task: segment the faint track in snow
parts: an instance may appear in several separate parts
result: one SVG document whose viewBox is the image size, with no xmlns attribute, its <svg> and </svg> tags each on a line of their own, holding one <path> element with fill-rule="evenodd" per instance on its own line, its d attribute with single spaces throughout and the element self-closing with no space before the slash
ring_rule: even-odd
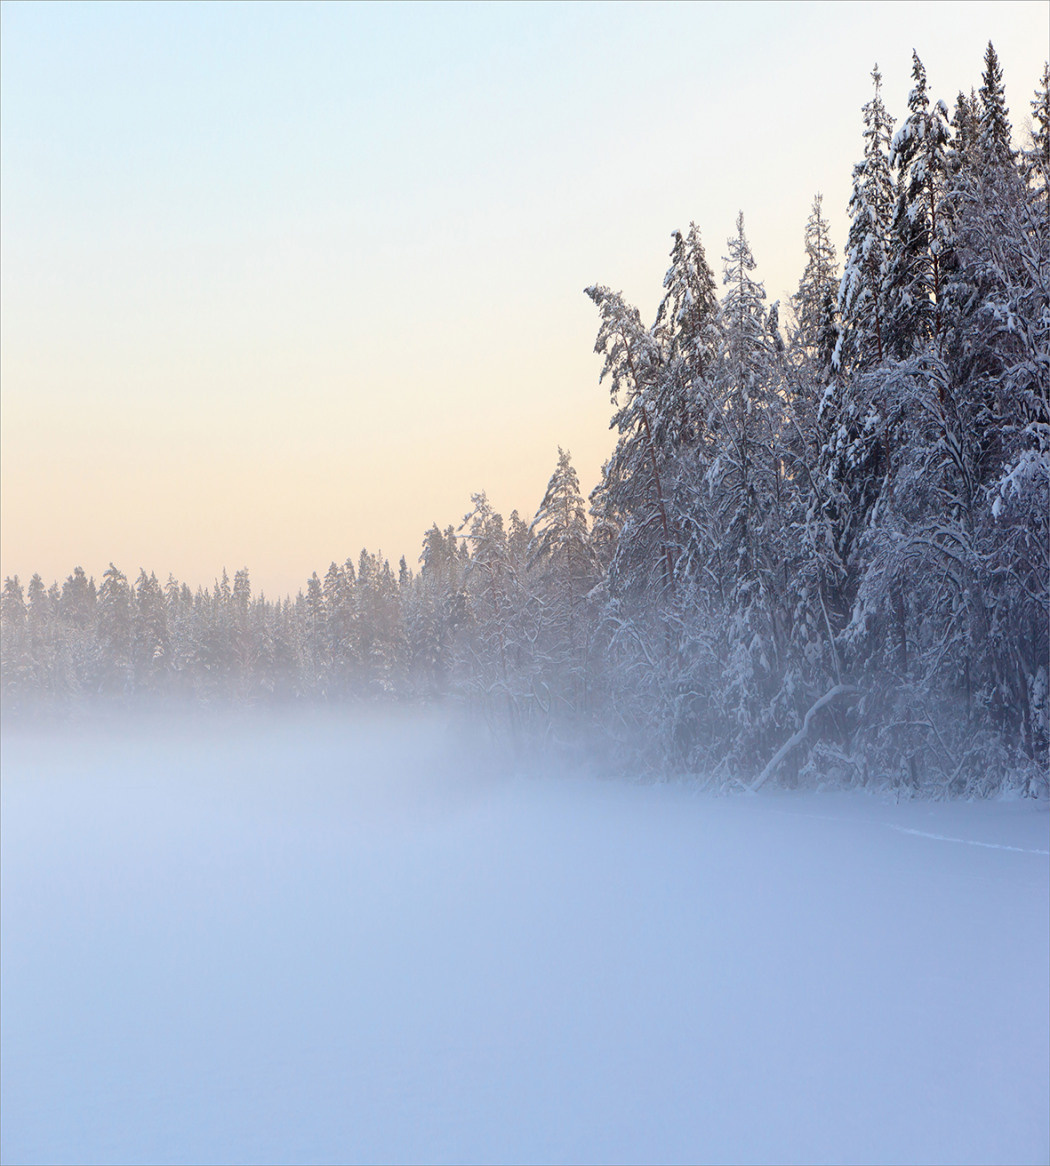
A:
<svg viewBox="0 0 1050 1166">
<path fill-rule="evenodd" d="M 777 809 L 770 807 L 768 812 L 789 817 L 795 817 L 834 822 L 849 822 L 853 824 L 870 826 L 881 825 L 898 832 L 924 838 L 957 843 L 992 849 L 1050 857 L 1050 851 L 1041 849 L 1032 849 L 1008 844 L 953 837 L 888 822 L 845 815 L 823 814 L 804 811 Z"/>
<path fill-rule="evenodd" d="M 1003 844 L 946 836 L 913 828 L 887 823 L 891 829 L 907 834 L 936 840 L 952 842 L 994 849 L 1044 856 L 1050 856 L 1050 851 L 1024 848 L 1007 844 Z"/>
</svg>

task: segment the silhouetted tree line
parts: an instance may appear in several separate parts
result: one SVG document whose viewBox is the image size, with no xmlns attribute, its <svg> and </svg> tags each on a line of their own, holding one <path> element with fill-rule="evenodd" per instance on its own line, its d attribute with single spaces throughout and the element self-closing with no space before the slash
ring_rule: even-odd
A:
<svg viewBox="0 0 1050 1166">
<path fill-rule="evenodd" d="M 952 112 L 932 98 L 917 54 L 905 118 L 898 128 L 883 104 L 879 72 L 863 116 L 864 155 L 854 168 L 844 269 L 841 273 L 819 194 L 805 228 L 806 268 L 790 304 L 767 307 L 741 216 L 723 261 L 721 297 L 696 226 L 675 234 L 662 300 L 652 326 L 609 287 L 591 286 L 618 442 L 587 505 L 568 455 L 562 452 L 534 519 L 502 518 L 479 493 L 461 526 L 428 530 L 417 571 L 367 553 L 312 576 L 294 600 L 253 595 L 246 569 L 199 590 L 143 572 L 132 582 L 111 564 L 98 585 L 78 568 L 61 586 L 7 578 L 3 593 L 3 689 L 6 708 L 154 694 L 207 701 L 460 698 L 514 732 L 556 739 L 589 732 L 633 768 L 703 774 L 709 782 L 901 782 L 932 791 L 985 794 L 1007 782 L 1033 789 L 1047 782 L 1050 535 L 1050 73 L 1035 94 L 1028 148 L 1014 150 L 998 58 L 989 44 L 980 91 L 959 95 Z"/>
</svg>

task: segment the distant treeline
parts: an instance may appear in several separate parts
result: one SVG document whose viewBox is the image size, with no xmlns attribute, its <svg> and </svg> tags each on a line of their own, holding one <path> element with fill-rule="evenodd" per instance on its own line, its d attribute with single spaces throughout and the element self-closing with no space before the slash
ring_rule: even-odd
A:
<svg viewBox="0 0 1050 1166">
<path fill-rule="evenodd" d="M 721 298 L 695 225 L 675 234 L 663 300 L 651 327 L 613 290 L 591 287 L 619 441 L 588 504 L 563 451 L 533 520 L 499 516 L 481 493 L 461 526 L 427 531 L 417 571 L 366 554 L 313 576 L 294 601 L 252 596 L 247 570 L 198 591 L 142 572 L 133 583 L 112 565 L 98 585 L 78 569 L 60 586 L 6 579 L 1 620 L 5 710 L 167 694 L 203 701 L 462 699 L 513 731 L 554 740 L 593 732 L 636 769 L 695 773 L 712 782 L 906 783 L 933 793 L 988 793 L 1009 783 L 1030 791 L 1047 786 L 1050 535 L 1050 73 L 1044 69 L 1024 150 L 1014 150 L 998 58 L 989 44 L 980 91 L 959 94 L 952 112 L 930 97 L 920 58 L 899 129 L 883 104 L 879 72 L 863 116 L 863 156 L 855 167 L 843 272 L 817 195 L 805 230 L 806 268 L 790 304 L 767 306 L 740 216 L 724 262 Z"/>
</svg>

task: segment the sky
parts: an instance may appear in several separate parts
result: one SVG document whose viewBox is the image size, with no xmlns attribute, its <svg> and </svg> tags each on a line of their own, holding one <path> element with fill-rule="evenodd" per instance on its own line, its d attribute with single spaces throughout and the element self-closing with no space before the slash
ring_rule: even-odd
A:
<svg viewBox="0 0 1050 1166">
<path fill-rule="evenodd" d="M 0 573 L 62 580 L 77 564 L 98 578 L 111 560 L 131 576 L 142 568 L 198 586 L 247 565 L 255 590 L 282 596 L 365 546 L 415 566 L 426 527 L 460 523 L 476 490 L 529 520 L 564 446 L 589 491 L 612 447 L 609 398 L 593 348 L 598 316 L 582 289 L 595 282 L 621 289 L 649 321 L 656 313 L 673 230 L 698 223 L 716 277 L 739 210 L 771 301 L 789 297 L 803 269 L 803 232 L 814 194 L 820 191 L 841 254 L 852 166 L 861 153 L 861 112 L 878 62 L 888 108 L 899 120 L 906 109 L 913 47 L 923 59 L 935 97 L 979 87 L 985 43 L 993 39 L 1002 62 L 1015 135 L 1021 140 L 1050 37 L 1048 6 L 1038 3 L 882 4 L 46 4 L 0 4 Z"/>
</svg>

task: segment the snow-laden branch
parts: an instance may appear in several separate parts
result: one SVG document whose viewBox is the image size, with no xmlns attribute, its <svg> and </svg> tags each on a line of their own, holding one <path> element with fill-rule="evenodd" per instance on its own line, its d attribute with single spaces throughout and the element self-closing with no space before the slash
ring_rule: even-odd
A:
<svg viewBox="0 0 1050 1166">
<path fill-rule="evenodd" d="M 845 684 L 837 684 L 830 689 L 809 709 L 805 715 L 802 727 L 784 743 L 749 788 L 752 793 L 757 792 L 791 751 L 801 744 L 808 735 L 811 723 L 816 714 L 833 701 L 840 697 L 858 694 L 860 690 L 856 686 Z"/>
</svg>

